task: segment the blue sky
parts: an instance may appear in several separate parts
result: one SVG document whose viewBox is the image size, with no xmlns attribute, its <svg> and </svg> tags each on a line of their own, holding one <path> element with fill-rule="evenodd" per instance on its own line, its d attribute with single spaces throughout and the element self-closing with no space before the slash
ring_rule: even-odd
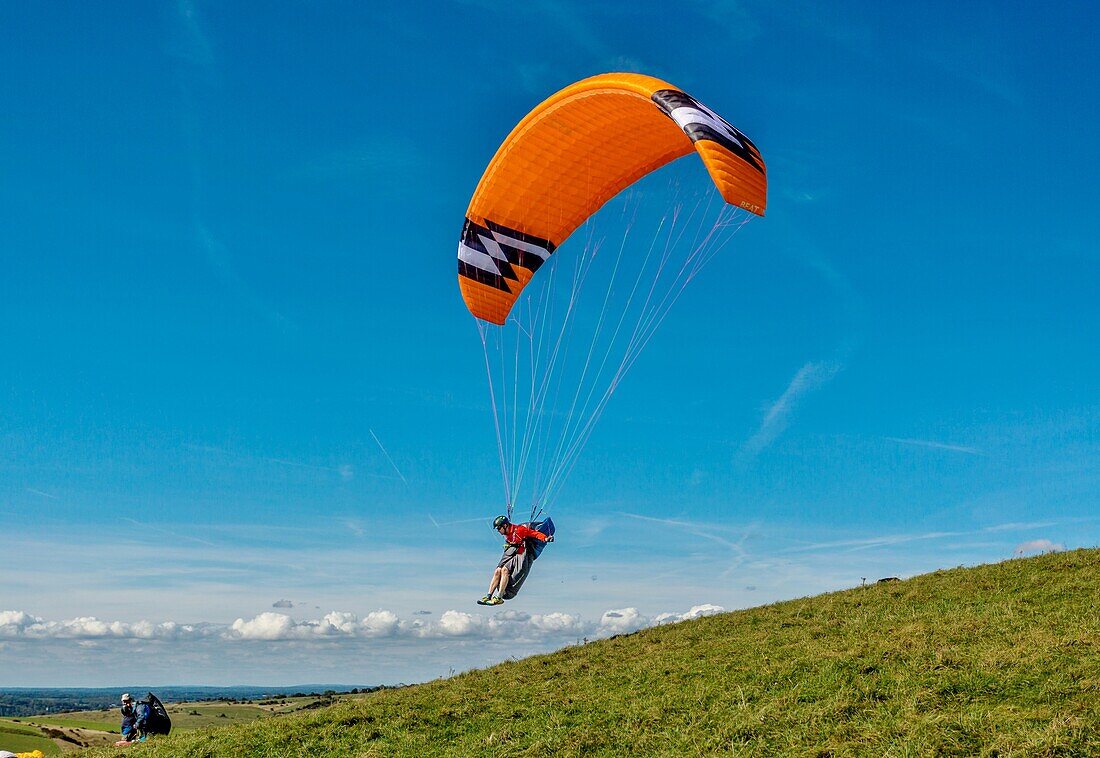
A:
<svg viewBox="0 0 1100 758">
<path fill-rule="evenodd" d="M 190 2 L 5 5 L 0 170 L 0 555 L 0 685 L 349 682 L 416 681 L 677 616 L 824 592 L 873 579 L 1100 543 L 1097 186 L 1100 70 L 1091 33 L 1099 20 L 1092 5 L 809 3 L 702 3 L 477 2 L 263 6 Z M 668 79 L 722 114 L 757 142 L 769 167 L 768 217 L 749 224 L 691 286 L 612 401 L 553 510 L 561 534 L 518 599 L 501 612 L 475 607 L 500 548 L 486 521 L 501 509 L 501 483 L 478 334 L 455 286 L 455 248 L 465 208 L 482 170 L 511 126 L 548 94 L 582 77 L 622 69 Z M 702 182 L 691 155 L 669 173 Z"/>
</svg>

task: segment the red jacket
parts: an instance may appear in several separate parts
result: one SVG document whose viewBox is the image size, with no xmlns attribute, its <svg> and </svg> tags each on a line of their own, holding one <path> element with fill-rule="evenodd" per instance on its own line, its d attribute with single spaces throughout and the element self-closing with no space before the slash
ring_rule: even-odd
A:
<svg viewBox="0 0 1100 758">
<path fill-rule="evenodd" d="M 520 524 L 510 524 L 505 534 L 505 541 L 511 546 L 516 547 L 517 554 L 523 554 L 525 551 L 525 538 L 532 537 L 544 541 L 548 539 L 547 535 Z"/>
</svg>

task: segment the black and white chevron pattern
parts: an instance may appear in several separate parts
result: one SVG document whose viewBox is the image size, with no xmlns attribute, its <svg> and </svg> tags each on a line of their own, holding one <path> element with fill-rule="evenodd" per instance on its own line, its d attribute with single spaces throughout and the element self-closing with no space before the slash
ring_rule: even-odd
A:
<svg viewBox="0 0 1100 758">
<path fill-rule="evenodd" d="M 519 281 L 512 266 L 520 266 L 533 272 L 537 271 L 556 247 L 552 242 L 514 230 L 487 220 L 485 227 L 466 218 L 458 249 L 458 270 L 460 275 L 504 291 L 512 291 L 506 281 Z"/>
<path fill-rule="evenodd" d="M 652 98 L 659 108 L 677 123 L 692 141 L 707 140 L 715 141 L 763 173 L 763 168 L 758 158 L 759 152 L 751 141 L 741 132 L 707 107 L 682 91 L 671 89 L 654 91 Z"/>
</svg>

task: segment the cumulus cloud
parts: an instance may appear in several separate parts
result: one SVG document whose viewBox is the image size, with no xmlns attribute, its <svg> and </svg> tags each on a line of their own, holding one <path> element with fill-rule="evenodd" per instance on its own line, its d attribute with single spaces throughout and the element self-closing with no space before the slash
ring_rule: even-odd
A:
<svg viewBox="0 0 1100 758">
<path fill-rule="evenodd" d="M 385 610 L 370 613 L 360 622 L 359 629 L 364 636 L 392 636 L 400 629 L 401 623 L 398 618 L 393 612 Z"/>
<path fill-rule="evenodd" d="M 1014 551 L 1014 556 L 1020 556 L 1065 551 L 1065 546 L 1061 543 L 1055 543 L 1047 539 L 1037 539 L 1018 544 Z"/>
<path fill-rule="evenodd" d="M 228 639 L 253 640 L 277 640 L 314 639 L 330 637 L 373 637 L 390 636 L 398 629 L 399 621 L 395 613 L 383 610 L 370 613 L 361 620 L 354 614 L 347 612 L 332 611 L 318 620 L 296 621 L 282 613 L 264 612 L 249 620 L 237 618 L 222 635 Z"/>
<path fill-rule="evenodd" d="M 0 633 L 7 631 L 12 637 L 16 633 L 32 623 L 41 622 L 41 619 L 31 616 L 23 611 L 4 611 L 0 613 Z"/>
<path fill-rule="evenodd" d="M 649 619 L 641 615 L 636 608 L 631 607 L 622 609 L 606 611 L 600 619 L 600 629 L 613 634 L 632 632 L 649 625 Z"/>
<path fill-rule="evenodd" d="M 687 612 L 680 613 L 670 612 L 661 613 L 651 618 L 643 615 L 634 607 L 606 611 L 603 615 L 595 632 L 599 635 L 628 633 L 649 627 L 670 624 L 724 612 L 724 607 L 711 604 L 705 604 L 691 607 Z"/>
<path fill-rule="evenodd" d="M 212 625 L 205 624 L 193 625 L 183 625 L 170 621 L 155 623 L 143 620 L 133 623 L 100 620 L 90 616 L 58 621 L 48 621 L 21 611 L 1 611 L 0 616 L 0 637 L 40 639 L 114 639 L 172 640 L 188 637 L 197 638 L 212 634 Z"/>
<path fill-rule="evenodd" d="M 94 617 L 79 617 L 67 620 L 49 621 L 22 611 L 0 611 L 0 639 L 42 640 L 49 639 L 68 639 L 86 642 L 115 639 L 184 641 L 207 638 L 229 642 L 357 639 L 398 638 L 412 640 L 465 639 L 476 640 L 504 640 L 520 642 L 566 642 L 581 638 L 592 638 L 632 632 L 652 626 L 674 623 L 724 611 L 719 605 L 698 605 L 683 613 L 661 613 L 649 618 L 633 607 L 608 610 L 596 621 L 587 620 L 578 615 L 562 612 L 535 614 L 512 610 L 481 614 L 452 610 L 445 611 L 435 620 L 420 618 L 405 621 L 389 610 L 373 611 L 362 617 L 346 611 L 331 611 L 318 619 L 296 620 L 286 614 L 268 611 L 248 619 L 238 618 L 230 624 L 181 624 L 171 621 L 156 623 L 148 621 L 128 622 L 100 620 Z"/>
<path fill-rule="evenodd" d="M 438 633 L 447 636 L 463 636 L 472 634 L 485 624 L 483 617 L 452 610 L 448 610 L 441 615 L 437 628 Z"/>
<path fill-rule="evenodd" d="M 249 621 L 239 618 L 230 626 L 230 632 L 242 639 L 258 639 L 269 640 L 289 638 L 294 632 L 296 624 L 288 615 L 271 612 L 263 612 Z"/>
<path fill-rule="evenodd" d="M 488 616 L 450 610 L 443 613 L 437 622 L 418 622 L 412 632 L 415 636 L 423 638 L 439 638 L 443 637 L 489 639 L 505 639 L 521 641 L 534 641 L 550 639 L 557 637 L 566 638 L 591 634 L 595 628 L 592 624 L 584 622 L 579 616 L 558 612 L 547 614 L 530 614 L 520 611 L 502 611 Z"/>
<path fill-rule="evenodd" d="M 654 625 L 666 624 L 695 619 L 705 616 L 718 614 L 724 612 L 724 608 L 713 604 L 702 604 L 704 605 L 694 606 L 688 611 L 680 614 L 672 613 L 664 613 L 660 614 L 654 618 Z"/>
<path fill-rule="evenodd" d="M 294 607 L 294 603 L 290 600 L 284 599 L 280 599 L 272 604 L 273 608 L 285 609 L 289 609 Z"/>
</svg>

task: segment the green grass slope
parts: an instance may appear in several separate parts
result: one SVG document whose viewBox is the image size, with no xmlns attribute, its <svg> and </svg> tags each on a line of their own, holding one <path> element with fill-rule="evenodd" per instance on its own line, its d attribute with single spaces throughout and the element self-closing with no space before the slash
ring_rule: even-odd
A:
<svg viewBox="0 0 1100 758">
<path fill-rule="evenodd" d="M 195 731 L 127 750 L 132 755 L 150 756 L 693 755 L 704 754 L 846 756 L 975 755 L 1100 756 L 1100 550 L 1081 550 L 975 568 L 937 572 L 902 582 L 872 586 L 710 617 L 572 648 L 410 688 L 384 691 L 322 709 L 220 729 Z M 87 755 L 115 755 L 117 751 L 99 750 Z"/>
<path fill-rule="evenodd" d="M 112 744 L 119 739 L 120 714 L 116 709 L 73 712 L 61 712 L 13 718 L 0 718 L 0 750 L 27 752 L 37 749 L 48 755 L 74 751 L 83 747 Z M 225 726 L 320 707 L 342 698 L 362 697 L 358 695 L 335 694 L 277 698 L 260 701 L 210 701 L 171 703 L 166 705 L 176 731 Z"/>
<path fill-rule="evenodd" d="M 12 752 L 32 752 L 37 749 L 45 755 L 53 755 L 61 752 L 59 747 L 39 730 L 7 719 L 0 719 L 0 750 L 6 750 Z"/>
<path fill-rule="evenodd" d="M 263 701 L 264 703 L 235 701 L 208 701 L 166 704 L 166 708 L 172 720 L 173 728 L 182 731 L 208 727 L 218 727 L 233 723 L 246 722 L 303 709 L 313 708 L 323 703 L 331 702 L 332 698 L 324 696 L 306 696 Z M 66 727 L 108 731 L 118 733 L 120 726 L 120 715 L 117 709 L 76 712 L 65 712 L 22 717 L 22 722 L 28 725 Z"/>
</svg>

